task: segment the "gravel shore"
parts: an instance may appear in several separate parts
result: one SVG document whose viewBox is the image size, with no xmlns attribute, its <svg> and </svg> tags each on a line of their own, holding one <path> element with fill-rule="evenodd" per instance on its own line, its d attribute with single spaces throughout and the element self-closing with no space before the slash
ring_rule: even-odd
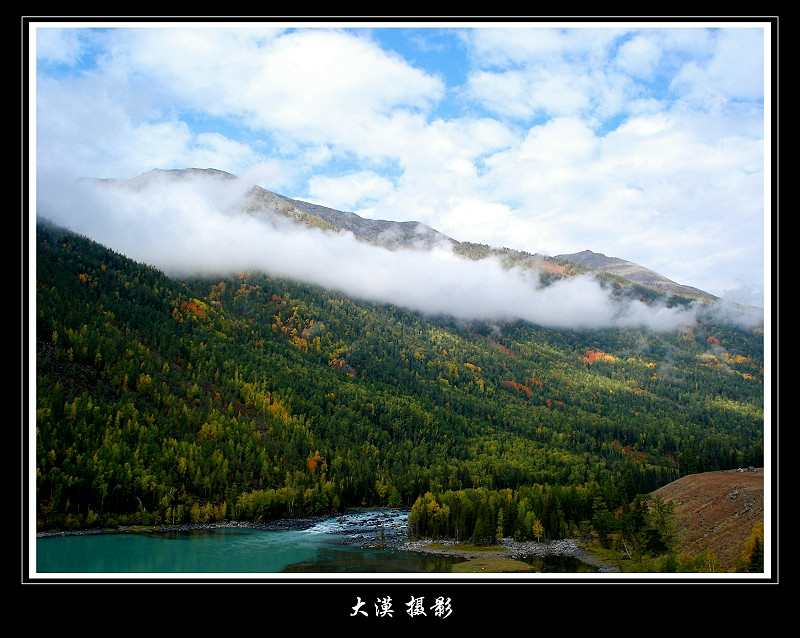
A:
<svg viewBox="0 0 800 638">
<path fill-rule="evenodd" d="M 468 559 L 480 558 L 492 553 L 511 559 L 519 559 L 533 557 L 570 557 L 592 566 L 597 567 L 600 572 L 609 572 L 616 571 L 615 567 L 592 555 L 584 549 L 573 539 L 563 539 L 547 542 L 522 542 L 509 538 L 505 538 L 496 544 L 496 549 L 466 549 L 455 541 L 436 541 L 428 539 L 403 542 L 398 548 L 403 551 L 409 551 L 462 557 Z"/>
</svg>

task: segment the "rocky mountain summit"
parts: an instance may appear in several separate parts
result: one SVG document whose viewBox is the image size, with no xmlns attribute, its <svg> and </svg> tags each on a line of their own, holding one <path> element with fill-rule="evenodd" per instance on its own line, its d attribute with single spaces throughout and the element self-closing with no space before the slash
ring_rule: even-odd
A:
<svg viewBox="0 0 800 638">
<path fill-rule="evenodd" d="M 386 248 L 415 247 L 430 248 L 440 242 L 456 243 L 453 239 L 417 221 L 406 221 L 402 222 L 365 218 L 351 212 L 340 211 L 320 205 L 281 196 L 258 186 L 253 186 L 248 193 L 248 211 L 259 216 L 278 215 L 288 216 L 306 224 L 334 230 L 343 230 L 351 232 L 358 238 L 381 245 Z"/>
<path fill-rule="evenodd" d="M 236 202 L 241 209 L 265 222 L 279 224 L 287 221 L 325 230 L 350 232 L 359 239 L 390 249 L 405 247 L 430 248 L 441 242 L 456 244 L 455 240 L 417 221 L 394 221 L 365 218 L 351 212 L 340 211 L 317 204 L 289 198 L 255 185 L 242 184 L 243 197 Z M 222 184 L 232 185 L 242 179 L 232 174 L 216 169 L 187 168 L 170 170 L 154 169 L 131 180 L 100 180 L 106 183 L 125 185 L 135 190 L 140 190 L 160 180 L 180 182 L 194 179 L 217 180 Z"/>
<path fill-rule="evenodd" d="M 100 181 L 139 190 L 160 180 L 180 182 L 199 178 L 204 185 L 219 179 L 220 184 L 239 186 L 237 198 L 226 203 L 233 209 L 245 212 L 272 225 L 293 224 L 335 232 L 347 231 L 357 238 L 390 250 L 401 248 L 429 249 L 437 245 L 446 244 L 462 255 L 474 259 L 481 259 L 491 255 L 500 257 L 508 267 L 519 265 L 535 266 L 550 272 L 563 271 L 563 260 L 578 264 L 583 272 L 589 270 L 608 275 L 666 294 L 673 294 L 710 303 L 718 301 L 717 297 L 699 289 L 674 282 L 656 272 L 635 263 L 587 250 L 577 253 L 556 255 L 552 257 L 458 241 L 418 221 L 394 221 L 361 217 L 357 213 L 341 211 L 318 204 L 290 198 L 270 191 L 257 185 L 239 183 L 241 178 L 221 170 L 211 169 L 186 168 L 169 170 L 155 169 L 130 180 L 113 179 Z"/>
</svg>

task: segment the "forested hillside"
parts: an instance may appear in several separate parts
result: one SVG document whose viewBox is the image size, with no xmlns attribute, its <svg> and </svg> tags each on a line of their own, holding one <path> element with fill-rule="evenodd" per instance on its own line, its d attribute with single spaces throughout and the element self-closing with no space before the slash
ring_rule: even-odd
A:
<svg viewBox="0 0 800 638">
<path fill-rule="evenodd" d="M 723 324 L 698 325 L 690 334 L 659 334 L 638 330 L 573 331 L 544 329 L 527 323 L 488 325 L 425 317 L 391 305 L 361 302 L 309 285 L 252 272 L 179 282 L 78 235 L 43 225 L 37 227 L 35 472 L 38 526 L 67 528 L 134 523 L 151 524 L 239 519 L 252 521 L 334 513 L 350 506 L 415 506 L 412 533 L 480 539 L 498 532 L 519 538 L 560 537 L 585 528 L 608 531 L 609 512 L 688 473 L 763 464 L 763 335 Z"/>
</svg>

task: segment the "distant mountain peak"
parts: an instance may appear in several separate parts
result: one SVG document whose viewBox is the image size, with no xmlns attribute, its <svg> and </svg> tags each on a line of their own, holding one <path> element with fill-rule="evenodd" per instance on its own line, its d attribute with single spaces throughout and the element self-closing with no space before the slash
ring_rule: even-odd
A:
<svg viewBox="0 0 800 638">
<path fill-rule="evenodd" d="M 225 179 L 239 179 L 236 175 L 218 169 L 210 168 L 203 169 L 197 168 L 186 168 L 182 169 L 153 169 L 147 173 L 142 174 L 145 176 L 150 175 L 168 175 L 178 178 L 190 176 L 204 176 L 219 177 Z"/>
<path fill-rule="evenodd" d="M 289 198 L 272 192 L 258 186 L 253 186 L 248 193 L 248 212 L 258 216 L 282 215 L 292 217 L 307 224 L 320 226 L 317 220 L 324 222 L 331 229 L 348 231 L 360 239 L 381 245 L 386 248 L 409 247 L 424 247 L 429 248 L 441 242 L 455 243 L 455 240 L 418 221 L 393 221 L 365 218 L 355 213 L 342 211 L 300 200 Z"/>
<path fill-rule="evenodd" d="M 334 232 L 347 231 L 361 240 L 392 250 L 400 248 L 413 248 L 428 249 L 445 243 L 463 256 L 473 259 L 482 259 L 491 255 L 501 258 L 507 267 L 518 265 L 536 266 L 552 274 L 563 273 L 564 265 L 558 265 L 557 260 L 567 260 L 589 269 L 609 274 L 662 293 L 679 295 L 712 303 L 719 299 L 701 290 L 674 282 L 656 272 L 632 262 L 587 249 L 574 253 L 557 255 L 553 257 L 459 241 L 448 236 L 418 221 L 393 221 L 361 217 L 356 213 L 343 211 L 281 195 L 254 184 L 242 184 L 243 201 L 242 207 L 245 212 L 267 223 L 278 224 L 292 223 Z M 186 168 L 182 169 L 154 169 L 129 180 L 117 179 L 98 180 L 106 183 L 123 184 L 135 189 L 142 188 L 152 181 L 164 178 L 178 180 L 193 178 L 217 179 L 232 182 L 240 180 L 236 175 L 214 168 Z"/>
<path fill-rule="evenodd" d="M 654 271 L 635 263 L 619 258 L 607 256 L 587 249 L 576 253 L 556 255 L 557 258 L 569 260 L 599 271 L 608 273 L 661 292 L 680 295 L 698 299 L 709 302 L 718 300 L 715 296 L 693 287 L 679 284 L 665 277 Z"/>
</svg>

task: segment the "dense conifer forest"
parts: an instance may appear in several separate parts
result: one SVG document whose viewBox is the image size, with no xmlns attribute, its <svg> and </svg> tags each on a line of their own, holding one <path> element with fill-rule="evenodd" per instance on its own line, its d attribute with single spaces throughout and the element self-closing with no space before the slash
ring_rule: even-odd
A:
<svg viewBox="0 0 800 638">
<path fill-rule="evenodd" d="M 35 453 L 36 520 L 38 529 L 269 519 L 334 514 L 354 505 L 410 508 L 409 534 L 485 541 L 499 534 L 523 539 L 558 538 L 589 529 L 607 535 L 620 522 L 613 512 L 641 501 L 639 497 L 689 473 L 764 464 L 763 333 L 722 324 L 699 323 L 692 332 L 662 334 L 630 329 L 590 331 L 551 330 L 523 322 L 492 325 L 425 316 L 392 305 L 354 300 L 321 288 L 253 271 L 177 281 L 80 236 L 43 224 L 37 226 L 35 289 L 36 374 Z"/>
</svg>

